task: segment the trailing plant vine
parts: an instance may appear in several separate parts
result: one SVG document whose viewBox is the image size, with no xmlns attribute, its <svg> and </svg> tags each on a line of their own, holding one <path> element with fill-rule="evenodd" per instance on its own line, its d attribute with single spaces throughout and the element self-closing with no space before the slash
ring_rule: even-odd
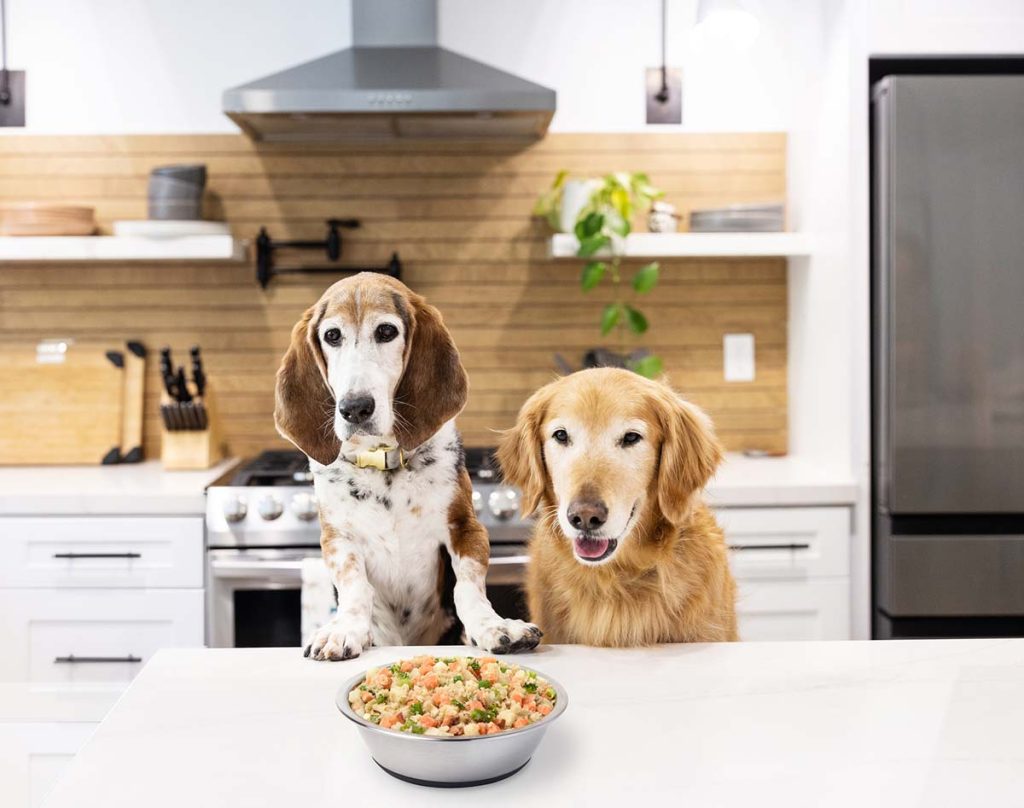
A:
<svg viewBox="0 0 1024 808">
<path fill-rule="evenodd" d="M 648 331 L 649 321 L 636 305 L 635 296 L 648 294 L 658 284 L 660 268 L 658 262 L 650 262 L 639 268 L 629 281 L 635 297 L 627 302 L 623 276 L 622 261 L 627 237 L 632 229 L 632 221 L 637 211 L 646 209 L 663 194 L 651 185 L 645 173 L 616 172 L 605 176 L 577 217 L 574 231 L 579 243 L 577 257 L 589 259 L 582 269 L 580 284 L 584 293 L 592 291 L 607 278 L 612 285 L 614 300 L 603 308 L 600 319 L 600 330 L 603 337 L 616 330 L 624 354 L 629 331 L 640 336 Z M 560 172 L 556 177 L 551 189 L 539 198 L 533 213 L 546 217 L 553 228 L 557 229 L 561 192 L 567 172 Z M 630 368 L 641 375 L 652 378 L 663 372 L 663 363 L 659 356 L 648 355 L 627 361 Z"/>
</svg>

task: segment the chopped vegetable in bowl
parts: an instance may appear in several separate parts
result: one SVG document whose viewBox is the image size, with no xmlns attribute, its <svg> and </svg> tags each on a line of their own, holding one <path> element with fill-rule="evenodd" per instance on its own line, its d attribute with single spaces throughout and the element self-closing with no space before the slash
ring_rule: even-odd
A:
<svg viewBox="0 0 1024 808">
<path fill-rule="evenodd" d="M 552 712 L 556 702 L 556 689 L 535 672 L 491 657 L 446 657 L 420 656 L 398 662 L 389 667 L 369 669 L 363 681 L 349 693 L 348 700 L 355 714 L 386 729 L 414 734 L 449 737 L 488 735 L 524 727 L 537 722 Z"/>
</svg>

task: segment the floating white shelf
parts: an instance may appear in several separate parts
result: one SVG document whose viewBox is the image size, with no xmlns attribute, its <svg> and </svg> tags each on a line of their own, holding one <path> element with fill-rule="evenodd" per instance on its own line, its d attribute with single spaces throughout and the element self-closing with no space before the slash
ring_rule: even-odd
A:
<svg viewBox="0 0 1024 808">
<path fill-rule="evenodd" d="M 630 234 L 626 240 L 625 257 L 647 258 L 700 257 L 782 257 L 805 256 L 810 254 L 810 243 L 807 234 L 789 232 L 771 233 L 686 233 L 648 233 Z M 578 240 L 572 234 L 556 234 L 550 239 L 549 252 L 550 258 L 577 258 Z M 608 255 L 604 251 L 598 255 Z"/>
<path fill-rule="evenodd" d="M 163 239 L 116 236 L 0 237 L 0 263 L 12 261 L 191 261 L 197 260 L 220 261 L 242 261 L 245 257 L 245 243 L 228 235 L 210 235 L 206 236 L 187 236 Z"/>
</svg>

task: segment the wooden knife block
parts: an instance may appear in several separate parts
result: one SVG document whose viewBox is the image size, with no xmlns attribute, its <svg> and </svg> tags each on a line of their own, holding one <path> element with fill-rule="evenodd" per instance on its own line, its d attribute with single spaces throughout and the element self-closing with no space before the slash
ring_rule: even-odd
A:
<svg viewBox="0 0 1024 808">
<path fill-rule="evenodd" d="M 224 457 L 223 446 L 215 397 L 208 381 L 202 399 L 206 409 L 208 420 L 207 428 L 203 430 L 169 430 L 163 425 L 161 429 L 161 456 L 163 467 L 167 470 L 204 470 L 218 463 Z M 173 403 L 169 397 L 163 396 L 161 402 L 166 404 Z"/>
</svg>

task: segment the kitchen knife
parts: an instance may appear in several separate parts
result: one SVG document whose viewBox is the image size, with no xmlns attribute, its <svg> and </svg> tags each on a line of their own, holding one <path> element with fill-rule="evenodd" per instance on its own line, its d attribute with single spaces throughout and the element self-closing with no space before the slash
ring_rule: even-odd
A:
<svg viewBox="0 0 1024 808">
<path fill-rule="evenodd" d="M 179 367 L 176 374 L 174 384 L 177 401 L 184 403 L 192 401 L 192 396 L 188 389 L 184 367 Z"/>
<path fill-rule="evenodd" d="M 174 389 L 174 384 L 173 367 L 170 347 L 166 346 L 160 350 L 160 371 L 162 380 L 166 391 L 173 400 L 177 398 Z"/>
<path fill-rule="evenodd" d="M 196 345 L 191 348 L 192 370 L 193 380 L 196 390 L 196 395 L 202 397 L 204 393 L 206 379 L 201 358 L 200 347 Z"/>
</svg>

